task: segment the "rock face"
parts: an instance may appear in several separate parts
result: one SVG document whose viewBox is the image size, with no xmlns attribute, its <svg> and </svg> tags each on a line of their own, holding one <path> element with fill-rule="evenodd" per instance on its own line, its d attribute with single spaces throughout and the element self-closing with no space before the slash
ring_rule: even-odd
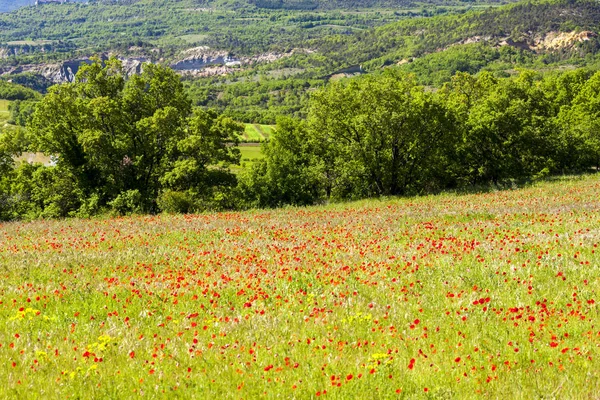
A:
<svg viewBox="0 0 600 400">
<path fill-rule="evenodd" d="M 511 38 L 503 38 L 499 45 L 503 46 L 507 45 L 527 50 L 538 51 L 552 51 L 564 49 L 572 49 L 576 44 L 588 41 L 598 37 L 598 33 L 591 31 L 583 31 L 579 32 L 575 31 L 569 32 L 559 32 L 553 31 L 545 34 L 536 36 L 526 35 L 518 40 L 514 40 Z"/>
<path fill-rule="evenodd" d="M 88 58 L 81 59 L 71 60 L 56 64 L 30 65 L 26 65 L 14 67 L 6 67 L 0 68 L 0 75 L 12 75 L 26 72 L 40 75 L 55 83 L 73 82 L 78 71 L 81 65 L 93 62 Z M 128 76 L 141 73 L 143 65 L 147 60 L 144 58 L 120 58 L 123 64 L 123 68 Z M 108 56 L 104 56 L 100 58 L 106 60 Z"/>
<path fill-rule="evenodd" d="M 203 46 L 189 49 L 182 52 L 180 58 L 171 64 L 171 68 L 177 71 L 196 71 L 204 69 L 211 66 L 220 65 L 230 67 L 237 65 L 241 65 L 240 59 L 230 56 L 227 52 L 219 51 L 211 51 L 208 47 Z"/>
<path fill-rule="evenodd" d="M 551 50 L 571 48 L 577 43 L 582 43 L 596 38 L 598 34 L 591 31 L 586 31 L 578 32 L 574 31 L 572 32 L 548 32 L 543 38 L 535 40 L 535 49 L 546 49 Z"/>
<path fill-rule="evenodd" d="M 179 57 L 169 65 L 182 75 L 202 77 L 204 76 L 225 75 L 235 72 L 236 68 L 248 65 L 273 62 L 282 58 L 291 56 L 296 53 L 311 53 L 311 50 L 301 49 L 295 49 L 287 53 L 267 53 L 254 56 L 241 58 L 235 57 L 223 51 L 214 51 L 207 47 L 195 47 L 181 52 Z M 0 67 L 0 75 L 12 75 L 27 72 L 40 75 L 55 83 L 73 82 L 81 64 L 91 64 L 91 58 L 82 58 L 54 64 L 24 65 Z M 148 57 L 118 57 L 122 62 L 124 70 L 128 76 L 141 73 L 143 68 L 143 64 L 152 60 Z M 108 59 L 108 55 L 101 55 L 102 60 Z M 0 58 L 4 54 L 0 47 Z"/>
<path fill-rule="evenodd" d="M 253 65 L 259 63 L 269 63 L 292 55 L 298 53 L 311 53 L 311 50 L 303 49 L 294 49 L 287 53 L 267 53 L 249 57 L 235 57 L 223 51 L 215 51 L 206 46 L 202 46 L 185 50 L 180 55 L 171 65 L 172 68 L 184 75 L 201 76 L 224 75 L 234 72 L 236 67 L 241 67 L 245 65 Z"/>
</svg>

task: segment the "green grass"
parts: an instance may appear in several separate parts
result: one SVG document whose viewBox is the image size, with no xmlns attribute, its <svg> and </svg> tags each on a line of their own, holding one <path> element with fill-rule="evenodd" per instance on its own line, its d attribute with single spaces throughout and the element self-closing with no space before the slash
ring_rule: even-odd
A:
<svg viewBox="0 0 600 400">
<path fill-rule="evenodd" d="M 8 107 L 11 101 L 7 100 L 0 100 L 0 127 L 10 128 L 8 127 L 10 127 L 7 123 L 10 117 L 10 112 L 8 111 Z"/>
<path fill-rule="evenodd" d="M 242 143 L 239 148 L 241 153 L 241 160 L 239 166 L 231 166 L 231 170 L 235 173 L 238 173 L 244 170 L 249 169 L 260 159 L 264 158 L 264 155 L 261 150 L 261 145 L 257 143 Z"/>
<path fill-rule="evenodd" d="M 262 142 L 269 139 L 273 131 L 274 126 L 270 125 L 252 124 L 245 124 L 245 131 L 242 137 L 245 141 L 254 142 Z"/>
<path fill-rule="evenodd" d="M 27 45 L 32 46 L 40 46 L 53 43 L 56 41 L 48 40 L 35 40 L 37 41 L 31 40 L 18 40 L 16 41 L 11 41 L 7 42 L 8 47 L 9 46 L 23 46 Z"/>
<path fill-rule="evenodd" d="M 600 242 L 600 174 L 543 183 L 524 189 L 472 195 L 444 195 L 402 199 L 381 199 L 317 207 L 181 216 L 145 216 L 111 219 L 45 221 L 0 224 L 0 362 L 0 398 L 317 398 L 493 398 L 596 398 L 600 390 L 600 258 L 597 247 Z"/>
<path fill-rule="evenodd" d="M 8 112 L 8 107 L 10 103 L 10 102 L 11 101 L 7 100 L 0 99 L 0 112 Z"/>
<path fill-rule="evenodd" d="M 183 40 L 187 43 L 191 44 L 201 42 L 206 39 L 209 36 L 205 34 L 190 34 L 186 35 L 182 35 L 177 38 Z"/>
<path fill-rule="evenodd" d="M 264 158 L 264 154 L 262 153 L 261 148 L 258 144 L 253 146 L 240 146 L 239 148 L 241 152 L 242 156 L 242 161 L 255 161 Z"/>
</svg>

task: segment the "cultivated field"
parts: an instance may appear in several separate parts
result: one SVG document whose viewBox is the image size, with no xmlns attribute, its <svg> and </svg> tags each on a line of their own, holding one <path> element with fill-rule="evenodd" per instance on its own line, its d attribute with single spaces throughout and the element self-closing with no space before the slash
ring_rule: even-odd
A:
<svg viewBox="0 0 600 400">
<path fill-rule="evenodd" d="M 0 122 L 4 125 L 8 119 L 10 114 L 8 107 L 10 103 L 10 101 L 0 99 Z"/>
<path fill-rule="evenodd" d="M 269 139 L 275 126 L 270 125 L 250 124 L 245 124 L 245 131 L 242 137 L 243 140 L 251 142 L 262 142 Z"/>
<path fill-rule="evenodd" d="M 245 170 L 250 170 L 254 164 L 266 156 L 262 153 L 261 144 L 259 143 L 240 143 L 239 148 L 241 155 L 240 165 L 230 165 L 229 167 L 232 172 L 237 174 Z"/>
<path fill-rule="evenodd" d="M 519 190 L 473 195 L 447 195 L 408 199 L 376 200 L 322 207 L 183 216 L 165 216 L 0 224 L 0 366 L 0 398 L 304 398 L 595 398 L 600 392 L 600 259 L 597 246 L 600 241 L 600 175 L 554 181 Z"/>
</svg>

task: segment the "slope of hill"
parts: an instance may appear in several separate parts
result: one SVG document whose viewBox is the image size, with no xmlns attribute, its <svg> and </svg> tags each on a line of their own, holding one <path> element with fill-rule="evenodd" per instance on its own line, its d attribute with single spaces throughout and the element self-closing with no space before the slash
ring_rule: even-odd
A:
<svg viewBox="0 0 600 400">
<path fill-rule="evenodd" d="M 565 32 L 589 30 L 597 31 L 600 24 L 600 6 L 597 1 L 581 0 L 559 0 L 557 1 L 525 2 L 512 5 L 459 15 L 444 16 L 427 19 L 409 19 L 352 35 L 331 37 L 316 40 L 315 45 L 330 58 L 352 64 L 371 61 L 372 65 L 377 65 L 376 60 L 383 64 L 400 60 L 406 57 L 417 57 L 430 53 L 442 51 L 450 45 L 482 41 L 497 44 L 504 41 L 514 46 L 531 50 L 550 32 Z"/>
<path fill-rule="evenodd" d="M 517 190 L 466 196 L 451 195 L 391 200 L 377 200 L 333 206 L 233 213 L 53 221 L 0 224 L 1 317 L 0 376 L 0 398 L 39 398 L 53 392 L 57 397 L 94 398 L 128 397 L 231 398 L 360 398 L 467 398 L 595 398 L 600 390 L 599 336 L 598 332 L 600 211 L 598 175 Z"/>
<path fill-rule="evenodd" d="M 303 10 L 328 9 L 353 9 L 382 7 L 387 8 L 396 8 L 415 7 L 431 5 L 448 6 L 467 3 L 483 3 L 487 4 L 498 3 L 507 3 L 501 0 L 479 1 L 469 2 L 465 0 L 457 0 L 451 1 L 441 0 L 425 0 L 421 1 L 417 0 L 247 0 L 249 4 L 254 5 L 259 8 L 272 9 Z"/>
<path fill-rule="evenodd" d="M 171 1 L 142 0 L 128 3 L 101 2 L 24 8 L 10 14 L 0 15 L 0 73 L 13 75 L 23 72 L 38 74 L 56 82 L 71 79 L 78 63 L 96 53 L 120 54 L 135 72 L 143 61 L 168 63 L 181 70 L 198 104 L 226 110 L 245 122 L 273 123 L 277 114 L 297 114 L 308 90 L 332 76 L 347 76 L 357 72 L 376 72 L 385 67 L 396 67 L 416 73 L 423 84 L 440 85 L 457 71 L 476 72 L 486 68 L 504 75 L 519 67 L 552 68 L 561 64 L 591 65 L 597 62 L 596 54 L 599 49 L 600 7 L 597 2 L 588 0 L 554 0 L 532 1 L 483 9 L 451 3 L 445 7 L 423 6 L 390 10 L 364 8 L 357 12 L 322 10 L 325 4 L 349 8 L 356 5 L 353 1 L 325 2 L 314 0 L 315 10 L 293 10 L 301 1 L 274 1 L 279 8 L 266 9 L 267 4 L 259 1 Z M 383 6 L 391 2 L 372 1 L 362 6 Z"/>
<path fill-rule="evenodd" d="M 600 13 L 598 2 L 585 0 L 573 1 L 559 0 L 555 1 L 527 2 L 481 11 L 427 18 L 413 18 L 346 35 L 338 34 L 304 41 L 302 45 L 315 51 L 310 54 L 298 54 L 261 67 L 258 73 L 262 78 L 259 85 L 248 81 L 254 72 L 247 70 L 222 78 L 216 77 L 190 81 L 191 89 L 202 105 L 220 108 L 250 122 L 273 123 L 276 113 L 286 113 L 301 116 L 301 105 L 306 99 L 306 87 L 323 84 L 318 78 L 327 78 L 333 75 L 348 76 L 357 73 L 376 73 L 385 68 L 399 68 L 415 73 L 422 84 L 438 86 L 447 81 L 457 71 L 476 73 L 485 69 L 493 71 L 502 76 L 513 73 L 517 68 L 548 69 L 576 66 L 587 66 L 595 68 L 598 64 Z M 295 71 L 294 75 L 278 80 L 276 72 Z"/>
</svg>

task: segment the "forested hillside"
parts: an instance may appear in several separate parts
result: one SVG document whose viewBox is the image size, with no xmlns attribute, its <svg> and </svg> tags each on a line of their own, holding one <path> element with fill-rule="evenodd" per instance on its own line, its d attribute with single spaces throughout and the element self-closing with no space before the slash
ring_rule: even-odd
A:
<svg viewBox="0 0 600 400">
<path fill-rule="evenodd" d="M 456 0 L 451 1 L 445 0 L 345 0 L 239 0 L 235 1 L 219 0 L 192 0 L 187 3 L 191 6 L 209 6 L 213 7 L 228 6 L 233 8 L 249 6 L 268 9 L 306 10 L 325 9 L 377 8 L 378 7 L 417 7 L 423 5 L 439 5 L 443 6 L 477 2 L 478 1 Z M 35 0 L 0 0 L 0 12 L 10 12 L 22 7 L 31 6 L 35 4 Z M 137 2 L 148 3 L 144 0 L 87 0 L 87 2 L 110 4 L 131 4 Z M 506 1 L 494 0 L 479 1 L 485 3 L 506 3 Z M 81 2 L 85 0 L 69 0 L 69 2 Z"/>
<path fill-rule="evenodd" d="M 171 1 L 142 0 L 131 2 L 98 2 L 27 7 L 10 14 L 0 15 L 0 72 L 4 77 L 41 91 L 47 90 L 48 84 L 73 80 L 80 63 L 95 54 L 114 54 L 121 57 L 130 73 L 139 73 L 143 61 L 167 64 L 179 71 L 195 104 L 219 110 L 242 122 L 273 124 L 279 115 L 303 116 L 309 92 L 329 80 L 361 73 L 378 73 L 387 67 L 415 73 L 420 84 L 439 87 L 457 72 L 493 71 L 497 76 L 508 76 L 519 68 L 546 70 L 584 66 L 594 67 L 598 63 L 600 8 L 597 2 L 586 0 L 558 0 L 526 2 L 496 7 L 497 3 L 428 2 L 417 5 L 404 3 L 392 8 L 389 2 L 367 2 L 356 12 L 354 2 L 318 2 L 271 1 L 271 6 L 257 1 Z M 347 10 L 324 10 L 325 3 L 332 7 L 337 4 Z M 300 9 L 299 4 L 314 4 L 313 9 Z"/>
<path fill-rule="evenodd" d="M 415 7 L 427 5 L 437 5 L 441 6 L 456 5 L 462 3 L 469 3 L 469 1 L 463 0 L 450 1 L 438 0 L 426 0 L 422 1 L 402 0 L 248 0 L 248 3 L 260 8 L 273 9 L 304 10 L 327 9 L 371 8 L 380 7 L 388 8 L 409 7 Z M 489 4 L 494 3 L 506 3 L 506 1 L 494 0 L 489 1 L 482 1 L 481 3 Z"/>
<path fill-rule="evenodd" d="M 241 71 L 226 77 L 213 77 L 189 81 L 190 89 L 198 104 L 218 108 L 244 120 L 272 123 L 278 114 L 302 116 L 302 105 L 307 101 L 306 90 L 322 84 L 322 78 L 336 77 L 336 72 L 352 66 L 362 66 L 362 72 L 378 73 L 384 69 L 393 68 L 415 73 L 420 83 L 439 87 L 457 72 L 476 73 L 483 70 L 493 71 L 497 76 L 510 76 L 519 68 L 546 70 L 598 65 L 600 7 L 596 1 L 564 1 L 526 2 L 477 12 L 407 19 L 383 26 L 350 34 L 337 34 L 306 40 L 302 45 L 315 51 L 311 54 L 298 54 L 250 71 Z M 261 76 L 259 81 L 248 82 L 250 76 Z"/>
</svg>

